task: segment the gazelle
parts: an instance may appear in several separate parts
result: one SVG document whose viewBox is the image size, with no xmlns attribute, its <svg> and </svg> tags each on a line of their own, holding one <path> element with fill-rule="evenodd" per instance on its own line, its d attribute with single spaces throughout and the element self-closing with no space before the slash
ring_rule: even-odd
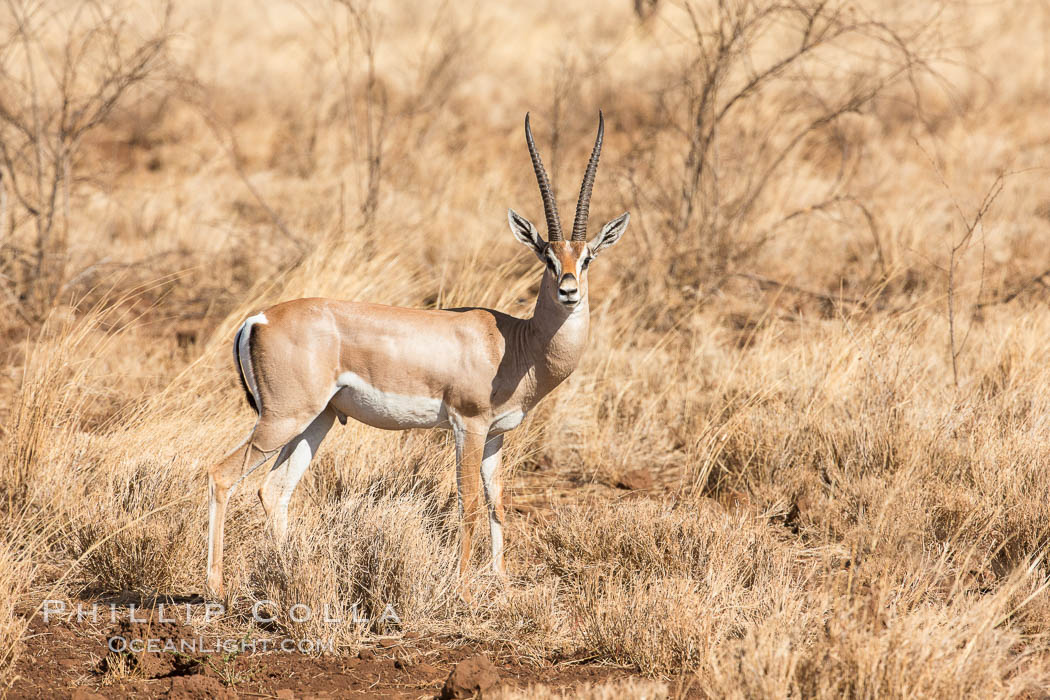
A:
<svg viewBox="0 0 1050 700">
<path fill-rule="evenodd" d="M 302 299 L 281 303 L 247 319 L 236 334 L 233 355 L 249 402 L 259 415 L 249 439 L 209 469 L 208 589 L 216 596 L 223 592 L 222 560 L 224 515 L 233 489 L 245 476 L 277 454 L 276 461 L 257 492 L 275 535 L 281 539 L 287 530 L 287 510 L 292 493 L 335 420 L 349 417 L 383 429 L 442 428 L 454 431 L 461 530 L 459 568 L 462 579 L 468 566 L 473 532 L 482 508 L 478 482 L 484 487 L 490 530 L 493 569 L 503 578 L 503 514 L 499 471 L 504 434 L 520 425 L 529 410 L 573 372 L 587 343 L 589 318 L 587 268 L 596 255 L 619 240 L 629 223 L 627 212 L 604 225 L 596 238 L 586 242 L 589 203 L 603 139 L 604 121 L 600 112 L 598 132 L 580 191 L 571 240 L 564 240 L 554 194 L 532 137 L 528 114 L 525 119 L 525 135 L 544 206 L 549 240 L 544 241 L 531 221 L 508 209 L 510 227 L 516 239 L 532 250 L 546 268 L 531 319 L 518 319 L 498 311 L 481 308 L 421 310 L 331 299 Z"/>
</svg>

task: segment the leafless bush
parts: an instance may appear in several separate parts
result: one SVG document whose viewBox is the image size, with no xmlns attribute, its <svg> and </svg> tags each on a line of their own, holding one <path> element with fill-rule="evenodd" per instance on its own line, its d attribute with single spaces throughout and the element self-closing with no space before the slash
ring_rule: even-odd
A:
<svg viewBox="0 0 1050 700">
<path fill-rule="evenodd" d="M 984 220 L 998 197 L 1002 194 L 1005 184 L 1005 175 L 1000 173 L 985 194 L 972 216 L 968 218 L 956 198 L 951 197 L 962 227 L 962 234 L 950 242 L 946 272 L 946 313 L 948 321 L 948 347 L 952 370 L 952 378 L 955 386 L 959 387 L 959 360 L 966 348 L 973 328 L 975 318 L 981 307 L 981 295 L 984 289 L 985 261 L 983 254 L 987 242 L 984 236 Z M 972 315 L 964 331 L 960 326 L 957 309 L 959 292 L 962 285 L 959 276 L 959 268 L 961 260 L 975 242 L 979 232 L 982 246 L 982 255 L 975 303 L 972 307 Z M 951 190 L 940 171 L 937 172 L 950 196 Z"/>
<path fill-rule="evenodd" d="M 10 0 L 0 10 L 0 165 L 12 193 L 16 211 L 11 211 L 12 230 L 7 238 L 0 238 L 0 288 L 19 315 L 36 325 L 63 291 L 69 264 L 67 249 L 71 233 L 76 230 L 71 201 L 87 166 L 80 157 L 86 136 L 105 123 L 129 92 L 150 79 L 161 66 L 170 36 L 171 3 L 161 6 L 154 27 L 144 31 L 119 2 L 78 2 L 55 9 L 50 3 Z"/>
<path fill-rule="evenodd" d="M 450 4 L 444 2 L 424 21 L 427 28 L 420 55 L 416 57 L 414 75 L 405 77 L 396 88 L 390 76 L 379 71 L 378 62 L 389 30 L 387 17 L 383 10 L 368 0 L 327 0 L 321 3 L 301 2 L 298 6 L 313 28 L 309 52 L 315 65 L 332 64 L 336 90 L 320 92 L 311 109 L 315 129 L 329 119 L 346 131 L 349 161 L 356 172 L 351 179 L 357 188 L 358 216 L 355 226 L 368 233 L 374 232 L 380 206 L 383 182 L 389 175 L 392 145 L 391 136 L 396 133 L 407 143 L 418 147 L 455 92 L 465 60 L 465 46 L 472 26 L 461 24 L 452 17 Z"/>
<path fill-rule="evenodd" d="M 851 115 L 866 119 L 874 102 L 900 85 L 914 85 L 932 71 L 939 48 L 931 19 L 922 19 L 906 32 L 889 23 L 866 16 L 852 4 L 835 0 L 807 0 L 783 3 L 770 0 L 725 0 L 715 3 L 685 3 L 683 12 L 691 49 L 688 61 L 666 87 L 656 90 L 657 114 L 650 128 L 650 141 L 664 145 L 655 149 L 639 147 L 631 178 L 655 181 L 658 187 L 633 186 L 637 208 L 652 210 L 658 235 L 668 244 L 672 276 L 681 280 L 710 279 L 713 288 L 790 223 L 796 224 L 813 213 L 838 209 L 854 212 L 880 245 L 872 211 L 851 191 L 852 180 L 865 159 L 862 145 L 836 129 Z M 824 192 L 793 197 L 787 190 L 788 168 L 808 168 L 818 173 Z"/>
<path fill-rule="evenodd" d="M 376 76 L 376 54 L 382 30 L 381 18 L 369 2 L 355 2 L 351 0 L 335 0 L 347 13 L 341 40 L 335 43 L 334 55 L 339 69 L 353 142 L 364 145 L 363 159 L 367 166 L 361 207 L 362 227 L 367 231 L 374 227 L 384 163 L 384 149 L 389 127 L 389 95 L 386 86 Z M 355 47 L 364 57 L 363 110 L 355 109 L 353 80 L 355 72 Z M 339 49 L 345 46 L 346 52 Z"/>
</svg>

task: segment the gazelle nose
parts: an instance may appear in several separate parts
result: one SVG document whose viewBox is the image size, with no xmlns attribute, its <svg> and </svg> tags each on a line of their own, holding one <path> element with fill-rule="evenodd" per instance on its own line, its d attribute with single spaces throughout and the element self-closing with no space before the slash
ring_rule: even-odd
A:
<svg viewBox="0 0 1050 700">
<path fill-rule="evenodd" d="M 559 283 L 558 294 L 560 301 L 574 302 L 579 300 L 579 291 L 577 279 L 574 274 L 564 274 Z"/>
</svg>

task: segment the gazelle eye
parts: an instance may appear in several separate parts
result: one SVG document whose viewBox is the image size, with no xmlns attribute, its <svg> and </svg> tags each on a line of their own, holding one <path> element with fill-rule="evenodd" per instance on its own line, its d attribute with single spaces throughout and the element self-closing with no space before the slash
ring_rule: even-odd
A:
<svg viewBox="0 0 1050 700">
<path fill-rule="evenodd" d="M 593 259 L 594 258 L 588 257 L 583 260 L 583 261 L 581 265 L 581 270 L 586 270 Z"/>
</svg>

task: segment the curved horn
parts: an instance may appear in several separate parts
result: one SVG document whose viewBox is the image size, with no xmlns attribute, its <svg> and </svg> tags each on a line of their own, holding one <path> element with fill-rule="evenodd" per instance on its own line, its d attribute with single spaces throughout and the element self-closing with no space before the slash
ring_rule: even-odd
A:
<svg viewBox="0 0 1050 700">
<path fill-rule="evenodd" d="M 586 241 L 586 235 L 589 212 L 589 204 L 602 145 L 604 130 L 604 119 L 600 109 L 599 114 L 599 125 L 595 143 L 592 152 L 582 183 L 577 206 L 572 236 L 573 241 Z"/>
<path fill-rule="evenodd" d="M 563 240 L 560 221 L 557 210 L 556 201 L 550 183 L 534 142 L 530 125 L 529 114 L 527 113 L 525 119 L 525 127 L 526 139 L 544 206 L 549 241 L 558 241 Z"/>
</svg>

